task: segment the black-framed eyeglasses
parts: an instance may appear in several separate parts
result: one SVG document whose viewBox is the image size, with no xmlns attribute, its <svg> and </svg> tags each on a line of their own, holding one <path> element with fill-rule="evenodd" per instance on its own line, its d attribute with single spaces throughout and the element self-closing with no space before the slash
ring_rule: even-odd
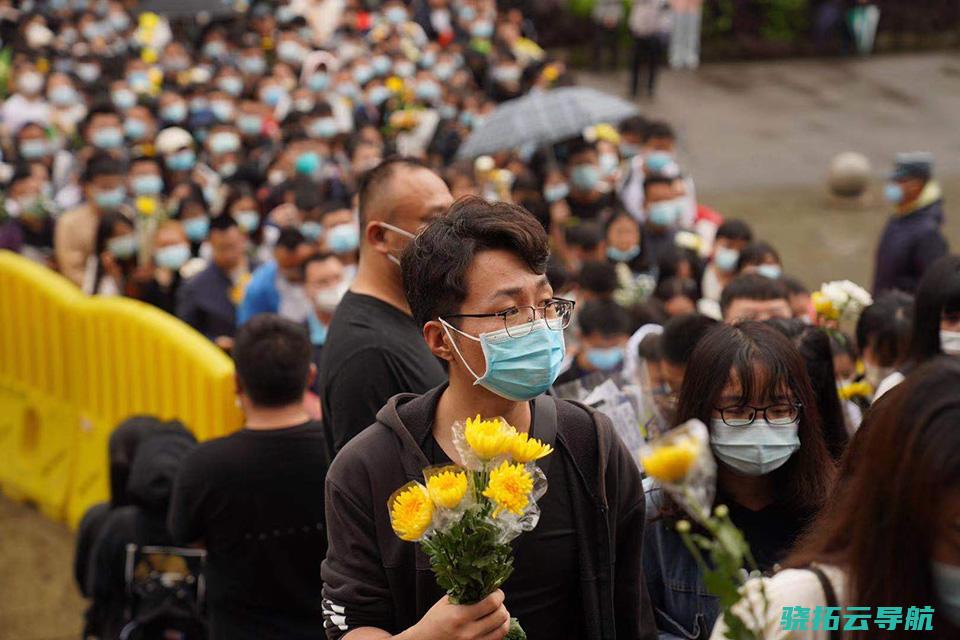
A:
<svg viewBox="0 0 960 640">
<path fill-rule="evenodd" d="M 776 426 L 784 426 L 793 424 L 798 420 L 802 403 L 797 402 L 793 403 L 779 403 L 765 407 L 735 406 L 715 409 L 721 413 L 721 419 L 726 425 L 734 427 L 743 427 L 751 425 L 756 419 L 758 415 L 762 415 L 764 419 L 768 424 Z"/>
<path fill-rule="evenodd" d="M 535 321 L 538 317 L 542 318 L 549 329 L 556 331 L 561 331 L 567 328 L 570 323 L 575 302 L 561 298 L 554 298 L 541 306 L 516 306 L 496 313 L 476 314 L 452 314 L 445 316 L 445 319 L 458 318 L 486 318 L 497 317 L 502 319 L 507 334 L 512 338 L 518 338 L 527 335 L 533 330 Z"/>
</svg>

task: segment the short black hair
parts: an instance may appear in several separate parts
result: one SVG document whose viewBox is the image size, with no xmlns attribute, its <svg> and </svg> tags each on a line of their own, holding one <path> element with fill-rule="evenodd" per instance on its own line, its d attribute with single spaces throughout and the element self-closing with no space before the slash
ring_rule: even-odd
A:
<svg viewBox="0 0 960 640">
<path fill-rule="evenodd" d="M 224 213 L 211 219 L 209 228 L 210 232 L 217 231 L 225 231 L 238 226 L 238 225 L 232 216 L 227 213 Z"/>
<path fill-rule="evenodd" d="M 537 219 L 519 206 L 505 203 L 490 203 L 478 197 L 464 197 L 453 204 L 447 214 L 435 220 L 409 243 L 401 258 L 402 281 L 414 318 L 420 326 L 434 319 L 457 312 L 468 294 L 465 276 L 477 253 L 486 250 L 505 250 L 519 257 L 531 271 L 537 274 L 545 274 L 549 255 L 549 241 L 543 227 Z"/>
<path fill-rule="evenodd" d="M 603 228 L 599 223 L 587 221 L 568 228 L 565 233 L 566 241 L 568 245 L 577 247 L 587 251 L 593 251 L 604 241 L 605 235 Z"/>
<path fill-rule="evenodd" d="M 683 278 L 678 276 L 674 276 L 661 281 L 657 286 L 654 293 L 654 297 L 659 300 L 666 302 L 673 298 L 682 296 L 687 298 L 696 303 L 700 297 L 699 287 L 694 279 L 688 278 Z"/>
<path fill-rule="evenodd" d="M 650 121 L 644 131 L 643 141 L 646 142 L 652 139 L 669 139 L 673 140 L 676 138 L 674 130 L 669 124 L 664 121 Z"/>
<path fill-rule="evenodd" d="M 323 262 L 332 258 L 339 259 L 337 255 L 329 251 L 318 251 L 308 256 L 301 266 L 302 273 L 305 277 L 309 265 L 315 263 Z"/>
<path fill-rule="evenodd" d="M 656 185 L 661 184 L 670 186 L 675 182 L 675 178 L 666 176 L 658 173 L 654 173 L 646 176 L 643 183 L 643 189 L 645 197 L 650 187 Z"/>
<path fill-rule="evenodd" d="M 790 294 L 782 281 L 772 279 L 755 273 L 751 273 L 738 276 L 728 283 L 721 295 L 720 303 L 722 312 L 725 313 L 735 299 L 744 299 L 762 301 L 782 299 L 788 302 Z"/>
<path fill-rule="evenodd" d="M 92 182 L 95 178 L 102 176 L 109 176 L 124 175 L 126 171 L 125 164 L 121 161 L 106 153 L 100 152 L 95 155 L 88 161 L 83 174 L 83 181 L 88 184 Z"/>
<path fill-rule="evenodd" d="M 713 327 L 718 324 L 717 320 L 696 313 L 674 317 L 665 324 L 660 343 L 661 352 L 664 359 L 673 364 L 680 365 L 685 365 L 702 337 Z"/>
<path fill-rule="evenodd" d="M 909 357 L 912 364 L 919 364 L 934 356 L 942 354 L 941 333 L 940 328 L 943 314 L 960 314 L 960 255 L 945 255 L 933 262 L 921 278 L 916 291 L 913 329 Z"/>
<path fill-rule="evenodd" d="M 253 317 L 238 330 L 232 352 L 240 387 L 254 404 L 267 407 L 282 407 L 300 402 L 306 389 L 312 356 L 312 346 L 305 327 L 274 314 L 260 314 Z"/>
<path fill-rule="evenodd" d="M 297 249 L 299 246 L 308 242 L 300 230 L 294 227 L 285 227 L 281 229 L 277 240 L 275 246 L 281 248 L 292 251 Z"/>
<path fill-rule="evenodd" d="M 895 366 L 903 360 L 909 346 L 913 327 L 914 299 L 912 295 L 897 290 L 880 295 L 872 304 L 865 308 L 858 319 L 855 332 L 857 345 L 861 353 L 869 346 L 875 355 L 879 366 L 884 367 Z"/>
<path fill-rule="evenodd" d="M 632 116 L 622 121 L 619 127 L 620 134 L 631 134 L 639 136 L 642 140 L 649 123 L 647 120 L 641 116 L 637 115 L 638 116 Z"/>
<path fill-rule="evenodd" d="M 745 221 L 738 219 L 730 219 L 725 221 L 717 228 L 716 239 L 723 238 L 735 241 L 753 242 L 753 232 L 751 228 Z"/>
<path fill-rule="evenodd" d="M 579 288 L 601 296 L 608 296 L 613 294 L 619 286 L 619 282 L 615 265 L 605 261 L 588 261 L 582 264 L 578 280 Z"/>
<path fill-rule="evenodd" d="M 659 362 L 663 359 L 662 346 L 662 333 L 648 333 L 640 342 L 637 348 L 637 354 L 642 360 L 653 362 Z"/>
<path fill-rule="evenodd" d="M 630 317 L 627 311 L 617 303 L 611 300 L 598 299 L 588 301 L 583 305 L 578 314 L 578 324 L 583 335 L 601 335 L 605 337 L 630 334 Z"/>
<path fill-rule="evenodd" d="M 358 187 L 360 229 L 364 228 L 369 218 L 371 202 L 375 199 L 377 193 L 383 190 L 386 184 L 400 168 L 429 170 L 428 166 L 419 159 L 405 156 L 390 156 L 379 164 L 362 175 Z"/>
<path fill-rule="evenodd" d="M 737 266 L 737 272 L 742 271 L 744 267 L 763 264 L 765 256 L 772 255 L 778 263 L 783 264 L 779 254 L 771 244 L 763 241 L 756 241 L 749 244 L 741 251 Z"/>
</svg>

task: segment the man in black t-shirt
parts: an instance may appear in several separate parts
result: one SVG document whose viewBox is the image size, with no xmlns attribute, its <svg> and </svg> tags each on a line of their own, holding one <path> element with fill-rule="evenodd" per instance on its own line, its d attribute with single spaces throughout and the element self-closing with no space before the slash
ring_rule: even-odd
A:
<svg viewBox="0 0 960 640">
<path fill-rule="evenodd" d="M 320 569 L 326 550 L 323 490 L 329 459 L 321 425 L 311 422 L 303 407 L 303 395 L 316 373 L 311 361 L 311 345 L 305 327 L 271 314 L 260 314 L 249 321 L 238 331 L 233 351 L 239 396 L 246 418 L 245 428 L 231 435 L 201 444 L 184 462 L 176 481 L 169 511 L 169 530 L 177 544 L 199 543 L 208 550 L 206 577 L 211 640 L 293 640 L 323 637 Z"/>
<path fill-rule="evenodd" d="M 393 395 L 403 392 L 422 393 L 447 379 L 443 368 L 424 343 L 420 328 L 413 320 L 403 289 L 398 258 L 412 237 L 431 221 L 443 214 L 452 202 L 452 197 L 443 180 L 417 160 L 404 158 L 389 158 L 365 175 L 360 185 L 359 204 L 361 243 L 357 276 L 350 290 L 341 301 L 330 325 L 322 356 L 318 386 L 330 451 L 334 453 L 374 421 L 376 413 Z"/>
</svg>

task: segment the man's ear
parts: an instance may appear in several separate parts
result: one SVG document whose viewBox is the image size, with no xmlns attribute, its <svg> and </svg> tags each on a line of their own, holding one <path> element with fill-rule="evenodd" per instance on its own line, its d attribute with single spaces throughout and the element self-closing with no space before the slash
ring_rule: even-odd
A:
<svg viewBox="0 0 960 640">
<path fill-rule="evenodd" d="M 387 253 L 388 251 L 384 234 L 384 227 L 378 224 L 377 221 L 368 221 L 365 226 L 364 235 L 367 245 L 382 253 Z"/>
<path fill-rule="evenodd" d="M 434 320 L 425 324 L 423 328 L 423 335 L 428 347 L 435 356 L 448 362 L 452 361 L 455 355 L 451 345 L 451 339 L 441 322 Z"/>
</svg>

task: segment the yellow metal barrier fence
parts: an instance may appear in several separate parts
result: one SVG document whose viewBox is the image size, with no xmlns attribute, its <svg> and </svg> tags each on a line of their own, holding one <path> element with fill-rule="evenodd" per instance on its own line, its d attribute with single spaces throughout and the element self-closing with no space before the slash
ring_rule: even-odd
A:
<svg viewBox="0 0 960 640">
<path fill-rule="evenodd" d="M 107 438 L 121 420 L 135 414 L 152 414 L 164 419 L 180 419 L 202 440 L 232 432 L 240 426 L 242 418 L 235 401 L 233 363 L 221 350 L 180 320 L 149 305 L 131 299 L 88 297 L 62 276 L 13 253 L 0 250 L 0 489 L 14 498 L 34 502 L 47 515 L 75 526 L 89 505 L 108 498 Z"/>
</svg>

